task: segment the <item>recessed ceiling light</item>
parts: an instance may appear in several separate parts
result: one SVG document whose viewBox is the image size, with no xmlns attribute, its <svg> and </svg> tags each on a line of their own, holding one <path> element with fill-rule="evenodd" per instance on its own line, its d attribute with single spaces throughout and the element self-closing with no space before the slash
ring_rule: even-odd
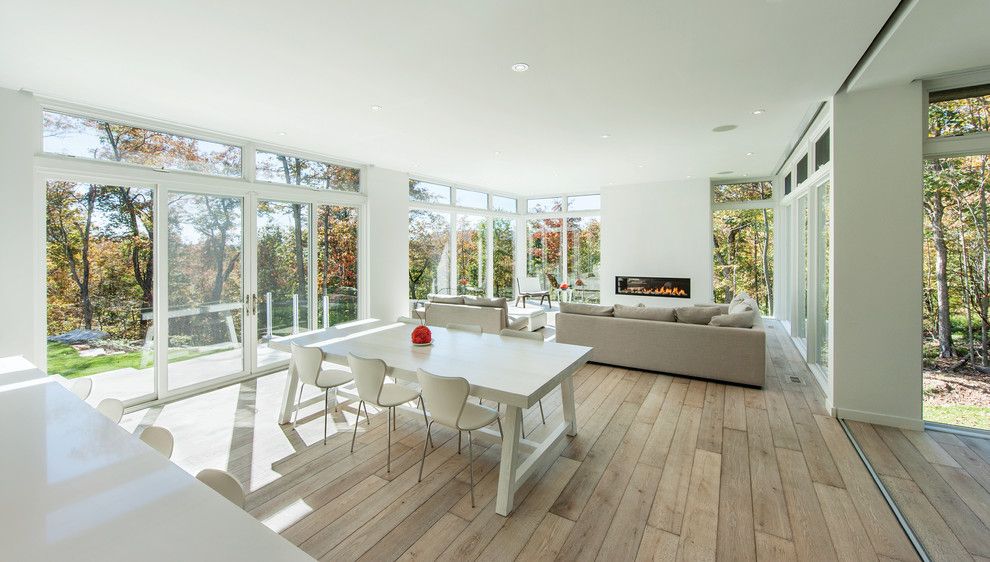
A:
<svg viewBox="0 0 990 562">
<path fill-rule="evenodd" d="M 726 175 L 734 173 L 733 171 L 729 170 L 727 171 L 722 171 L 717 173 L 717 175 Z"/>
<path fill-rule="evenodd" d="M 383 109 L 382 106 L 378 105 L 373 105 L 369 108 L 373 111 L 380 111 Z"/>
<path fill-rule="evenodd" d="M 746 156 L 752 156 L 756 153 L 752 152 L 748 152 L 747 151 Z"/>
<path fill-rule="evenodd" d="M 766 110 L 761 108 L 762 109 L 756 109 L 752 111 L 752 114 L 755 115 L 760 115 L 766 112 Z"/>
<path fill-rule="evenodd" d="M 686 179 L 691 179 L 692 177 L 693 176 L 690 175 L 686 176 Z"/>
<path fill-rule="evenodd" d="M 727 124 L 728 125 L 717 126 L 712 129 L 713 132 L 724 132 L 731 131 L 737 128 L 737 125 Z"/>
<path fill-rule="evenodd" d="M 640 164 L 636 167 L 641 168 L 645 167 L 644 166 L 643 164 Z"/>
<path fill-rule="evenodd" d="M 493 154 L 495 154 L 495 156 L 500 156 L 502 154 L 501 151 L 497 151 Z"/>
<path fill-rule="evenodd" d="M 279 137 L 280 136 L 286 136 L 287 133 L 283 131 L 277 133 Z"/>
<path fill-rule="evenodd" d="M 606 139 L 610 138 L 611 135 L 606 133 L 604 134 L 602 134 L 601 137 L 602 139 Z"/>
<path fill-rule="evenodd" d="M 529 69 L 529 65 L 525 63 L 516 63 L 512 65 L 511 69 L 515 72 L 521 73 L 525 72 Z"/>
</svg>

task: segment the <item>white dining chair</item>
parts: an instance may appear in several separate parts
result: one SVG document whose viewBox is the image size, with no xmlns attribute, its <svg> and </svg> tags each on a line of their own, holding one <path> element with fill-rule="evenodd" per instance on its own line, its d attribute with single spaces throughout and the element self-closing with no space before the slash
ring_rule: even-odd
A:
<svg viewBox="0 0 990 562">
<path fill-rule="evenodd" d="M 93 381 L 89 378 L 82 378 L 74 380 L 70 388 L 70 390 L 78 397 L 84 401 L 90 396 L 93 386 Z"/>
<path fill-rule="evenodd" d="M 400 316 L 397 318 L 397 322 L 408 324 L 421 324 L 421 321 L 410 317 L 404 316 Z"/>
<path fill-rule="evenodd" d="M 231 475 L 223 470 L 208 468 L 199 472 L 195 477 L 199 480 L 242 509 L 245 505 L 246 495 L 239 481 Z"/>
<path fill-rule="evenodd" d="M 171 458 L 174 448 L 174 437 L 170 431 L 162 427 L 153 425 L 144 429 L 140 436 L 140 439 L 167 458 Z"/>
<path fill-rule="evenodd" d="M 449 330 L 462 331 L 474 333 L 479 334 L 483 333 L 482 327 L 480 325 L 466 324 L 455 323 L 451 323 L 445 327 Z"/>
<path fill-rule="evenodd" d="M 105 416 L 115 423 L 119 423 L 123 415 L 124 405 L 120 400 L 112 398 L 104 398 L 97 406 L 97 410 Z"/>
<path fill-rule="evenodd" d="M 486 407 L 468 403 L 467 399 L 470 391 L 470 385 L 466 379 L 459 377 L 441 377 L 420 369 L 417 373 L 421 388 L 422 398 L 424 405 L 428 404 L 429 410 L 433 419 L 427 423 L 428 438 L 424 448 L 418 480 L 421 481 L 430 439 L 430 430 L 432 423 L 436 422 L 458 431 L 458 454 L 460 454 L 460 437 L 462 431 L 467 431 L 469 440 L 469 472 L 471 488 L 471 504 L 474 508 L 473 449 L 472 432 L 498 421 L 500 436 L 502 431 L 498 412 Z"/>
<path fill-rule="evenodd" d="M 524 339 L 542 342 L 546 340 L 541 332 L 531 332 L 523 330 L 502 329 L 499 333 L 501 337 L 507 337 Z M 538 402 L 542 423 L 546 424 L 544 412 L 542 404 L 542 398 Z M 521 430 L 522 438 L 525 438 L 526 434 L 524 422 L 521 425 Z"/>
<path fill-rule="evenodd" d="M 294 426 L 298 418 L 303 389 L 306 384 L 325 390 L 324 434 L 323 443 L 326 444 L 328 428 L 330 389 L 334 391 L 335 412 L 337 408 L 337 388 L 354 380 L 352 374 L 340 369 L 323 369 L 323 351 L 317 347 L 307 347 L 291 344 L 291 358 L 299 380 L 299 396 L 296 403 Z"/>
<path fill-rule="evenodd" d="M 411 388 L 397 384 L 385 382 L 387 367 L 386 363 L 380 359 L 359 357 L 353 354 L 348 354 L 348 362 L 355 381 L 360 401 L 358 405 L 358 418 L 355 422 L 354 433 L 352 437 L 351 453 L 354 449 L 361 407 L 364 407 L 367 423 L 370 424 L 370 417 L 367 411 L 368 402 L 380 408 L 386 408 L 388 414 L 387 423 L 388 440 L 387 463 L 387 472 L 390 472 L 390 456 L 391 434 L 396 425 L 396 407 L 405 403 L 418 399 L 423 411 L 424 421 L 429 424 L 420 393 Z"/>
</svg>

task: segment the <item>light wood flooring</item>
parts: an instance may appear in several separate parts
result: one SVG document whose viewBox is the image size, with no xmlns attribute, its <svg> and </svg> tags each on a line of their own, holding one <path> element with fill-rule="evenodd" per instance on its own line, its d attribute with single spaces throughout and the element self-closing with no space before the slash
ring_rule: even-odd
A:
<svg viewBox="0 0 990 562">
<path fill-rule="evenodd" d="M 328 444 L 322 445 L 322 400 L 305 408 L 297 430 L 274 423 L 285 374 L 274 375 L 184 401 L 128 415 L 124 426 L 134 429 L 156 422 L 176 433 L 176 463 L 193 473 L 209 465 L 229 470 L 249 488 L 247 511 L 319 560 L 550 560 L 917 560 L 913 548 L 836 420 L 827 415 L 814 379 L 777 323 L 770 321 L 768 383 L 764 390 L 599 365 L 588 365 L 574 377 L 579 430 L 556 461 L 519 490 L 515 512 L 506 519 L 493 512 L 500 447 L 494 440 L 479 437 L 474 441 L 476 507 L 470 507 L 467 451 L 458 456 L 456 433 L 434 427 L 435 448 L 428 454 L 422 483 L 416 482 L 425 434 L 421 416 L 400 412 L 398 430 L 392 434 L 391 472 L 386 472 L 386 416 L 373 413 L 370 426 L 362 419 L 354 453 L 349 452 L 355 412 L 350 404 L 335 415 Z M 524 425 L 534 440 L 561 418 L 559 391 L 543 400 L 548 426 L 542 425 L 537 407 L 527 412 Z"/>
<path fill-rule="evenodd" d="M 847 422 L 857 441 L 902 513 L 932 559 L 938 561 L 990 560 L 990 445 L 990 440 L 933 431 L 910 431 L 856 422 Z"/>
</svg>

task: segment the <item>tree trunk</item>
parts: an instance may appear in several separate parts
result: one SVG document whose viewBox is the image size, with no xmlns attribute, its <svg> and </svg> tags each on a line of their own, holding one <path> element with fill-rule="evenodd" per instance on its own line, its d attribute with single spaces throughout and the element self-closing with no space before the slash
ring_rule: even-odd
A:
<svg viewBox="0 0 990 562">
<path fill-rule="evenodd" d="M 937 331 L 941 358 L 955 357 L 952 341 L 947 276 L 947 248 L 943 223 L 944 207 L 941 191 L 935 190 L 932 195 L 930 203 L 927 208 L 932 230 L 933 242 L 936 253 L 935 265 L 937 296 Z"/>
<path fill-rule="evenodd" d="M 763 253 L 762 258 L 762 265 L 764 281 L 767 291 L 767 307 L 765 311 L 768 314 L 772 313 L 773 293 L 773 286 L 769 270 L 769 258 L 768 254 L 770 241 L 770 231 L 768 219 L 768 212 L 765 207 L 762 211 L 764 231 L 762 249 Z"/>
</svg>

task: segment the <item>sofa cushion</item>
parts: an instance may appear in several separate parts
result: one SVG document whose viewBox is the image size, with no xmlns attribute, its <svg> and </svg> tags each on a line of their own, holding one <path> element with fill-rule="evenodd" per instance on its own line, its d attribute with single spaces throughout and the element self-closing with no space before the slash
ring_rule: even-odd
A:
<svg viewBox="0 0 990 562">
<path fill-rule="evenodd" d="M 755 312 L 751 310 L 714 316 L 710 321 L 710 325 L 724 327 L 749 328 L 753 327 L 755 319 Z"/>
<path fill-rule="evenodd" d="M 614 306 L 614 316 L 618 318 L 622 318 L 648 320 L 672 322 L 676 321 L 676 316 L 673 308 L 638 306 L 629 306 L 618 304 Z"/>
<path fill-rule="evenodd" d="M 463 296 L 463 304 L 477 306 L 501 308 L 507 307 L 507 303 L 505 298 L 491 298 L 472 296 Z"/>
<path fill-rule="evenodd" d="M 728 310 L 728 314 L 740 313 L 745 312 L 750 312 L 754 310 L 750 302 L 745 300 L 743 301 L 730 303 Z"/>
<path fill-rule="evenodd" d="M 435 303 L 440 304 L 464 304 L 464 297 L 460 296 L 453 296 L 432 294 L 428 296 L 428 300 Z"/>
<path fill-rule="evenodd" d="M 613 307 L 611 306 L 578 303 L 562 302 L 560 305 L 560 311 L 564 313 L 597 316 L 613 316 Z"/>
<path fill-rule="evenodd" d="M 712 318 L 720 314 L 721 309 L 714 307 L 682 307 L 675 309 L 676 318 L 676 322 L 704 325 L 710 324 Z"/>
</svg>

